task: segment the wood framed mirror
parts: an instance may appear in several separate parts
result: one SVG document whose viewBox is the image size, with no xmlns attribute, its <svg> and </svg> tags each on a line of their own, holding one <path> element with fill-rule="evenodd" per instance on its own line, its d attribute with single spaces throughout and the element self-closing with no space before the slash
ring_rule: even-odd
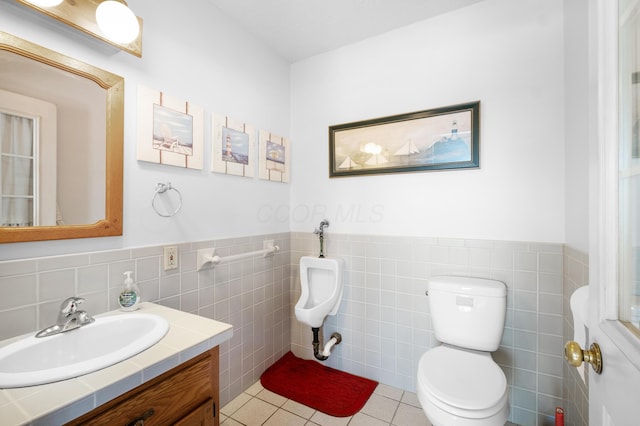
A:
<svg viewBox="0 0 640 426">
<path fill-rule="evenodd" d="M 124 81 L 122 77 L 6 33 L 0 31 L 0 243 L 7 243 L 112 236 L 122 235 L 124 109 Z M 47 115 L 24 105 L 31 105 L 33 99 L 52 105 L 53 115 Z M 15 135 L 16 123 L 23 129 L 32 129 L 18 142 L 9 138 L 7 134 Z M 31 148 L 24 148 L 23 140 L 33 141 Z M 52 134 L 54 139 L 45 139 Z"/>
</svg>

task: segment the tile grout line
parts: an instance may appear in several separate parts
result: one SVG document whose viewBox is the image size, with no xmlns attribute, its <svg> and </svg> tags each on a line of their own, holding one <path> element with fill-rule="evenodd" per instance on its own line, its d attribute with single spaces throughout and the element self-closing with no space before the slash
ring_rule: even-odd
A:
<svg viewBox="0 0 640 426">
<path fill-rule="evenodd" d="M 401 391 L 398 399 L 384 392 L 376 393 L 379 397 L 390 400 L 396 404 L 392 415 L 389 421 L 378 417 L 373 413 L 368 413 L 362 409 L 349 418 L 345 424 L 339 420 L 336 422 L 329 420 L 329 423 L 316 423 L 312 417 L 320 412 L 307 406 L 311 411 L 308 418 L 302 415 L 284 408 L 288 401 L 295 402 L 294 400 L 288 399 L 283 397 L 284 401 L 280 407 L 274 403 L 269 401 L 268 395 L 258 396 L 264 388 L 258 390 L 254 395 L 246 391 L 241 393 L 250 398 L 243 404 L 230 415 L 229 415 L 225 421 L 234 422 L 240 425 L 247 426 L 246 424 L 237 420 L 234 416 L 244 407 L 253 400 L 261 401 L 263 403 L 267 404 L 275 409 L 266 419 L 260 422 L 260 425 L 265 426 L 280 410 L 304 422 L 304 426 L 327 426 L 337 424 L 352 425 L 354 426 L 362 424 L 363 419 L 371 419 L 376 421 L 385 426 L 394 426 L 394 420 L 400 412 L 402 403 L 407 407 L 418 408 L 411 404 L 408 398 L 406 403 L 402 401 L 408 393 L 407 391 Z M 357 415 L 362 413 L 362 417 Z"/>
</svg>

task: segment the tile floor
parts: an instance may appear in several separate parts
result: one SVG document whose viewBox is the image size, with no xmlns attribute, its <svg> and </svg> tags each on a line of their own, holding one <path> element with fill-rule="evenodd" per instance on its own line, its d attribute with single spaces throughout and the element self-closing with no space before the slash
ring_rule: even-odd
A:
<svg viewBox="0 0 640 426">
<path fill-rule="evenodd" d="M 380 383 L 361 411 L 350 417 L 333 417 L 264 389 L 259 381 L 221 409 L 221 425 L 228 426 L 328 426 L 431 426 L 420 406 L 415 394 Z"/>
</svg>

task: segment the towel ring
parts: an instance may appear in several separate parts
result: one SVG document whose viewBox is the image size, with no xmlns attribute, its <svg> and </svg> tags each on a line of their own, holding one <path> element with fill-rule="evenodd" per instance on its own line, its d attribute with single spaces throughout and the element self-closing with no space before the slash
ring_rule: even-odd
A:
<svg viewBox="0 0 640 426">
<path fill-rule="evenodd" d="M 154 195 L 151 203 L 152 207 L 159 216 L 164 217 L 171 217 L 177 214 L 181 210 L 182 206 L 182 196 L 179 190 L 172 186 L 170 182 L 166 183 L 157 183 Z M 157 208 L 155 204 L 157 198 L 159 194 L 162 194 L 170 190 L 172 190 L 177 193 L 179 201 L 178 207 L 171 213 L 167 214 L 161 213 Z"/>
</svg>

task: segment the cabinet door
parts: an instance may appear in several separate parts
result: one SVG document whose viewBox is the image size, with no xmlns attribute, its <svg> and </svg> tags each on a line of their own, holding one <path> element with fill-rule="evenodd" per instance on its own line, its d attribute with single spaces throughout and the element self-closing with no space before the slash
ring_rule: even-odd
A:
<svg viewBox="0 0 640 426">
<path fill-rule="evenodd" d="M 72 424 L 84 424 L 94 426 L 106 425 L 105 426 L 134 424 L 138 421 L 144 421 L 137 424 L 147 426 L 172 424 L 178 421 L 185 421 L 194 409 L 197 413 L 203 405 L 207 405 L 212 408 L 214 395 L 211 380 L 211 357 L 207 356 L 199 361 L 177 371 L 172 369 L 173 374 L 166 377 L 161 376 L 162 380 L 152 383 L 152 385 L 141 391 L 132 391 L 114 405 L 109 407 L 87 420 Z M 185 425 L 196 424 L 200 423 L 184 423 Z M 211 420 L 214 414 L 211 410 Z M 208 425 L 212 423 L 202 423 L 203 425 Z"/>
<path fill-rule="evenodd" d="M 175 426 L 214 426 L 213 400 L 210 399 L 181 420 L 175 423 Z"/>
</svg>

